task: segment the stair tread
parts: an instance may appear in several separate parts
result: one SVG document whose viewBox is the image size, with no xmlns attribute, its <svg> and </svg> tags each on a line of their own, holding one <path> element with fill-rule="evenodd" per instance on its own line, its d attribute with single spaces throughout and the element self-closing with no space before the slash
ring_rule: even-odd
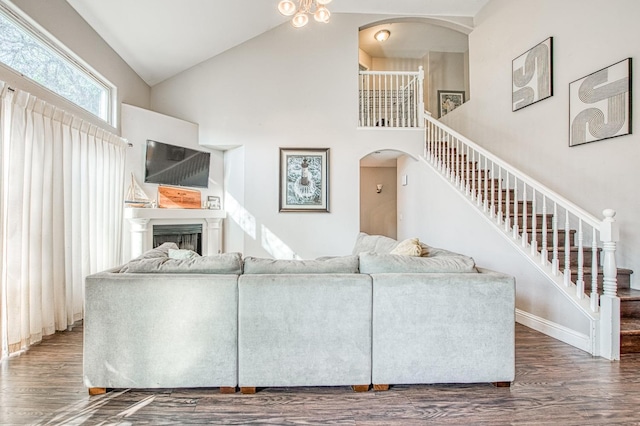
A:
<svg viewBox="0 0 640 426">
<path fill-rule="evenodd" d="M 629 275 L 633 274 L 633 270 L 628 269 L 624 268 L 617 268 L 617 271 L 618 275 Z M 591 274 L 592 270 L 593 269 L 589 266 L 584 265 L 583 269 L 583 273 L 586 274 Z M 577 273 L 577 266 L 572 266 L 571 269 L 572 275 L 576 275 Z M 598 274 L 603 274 L 602 269 L 600 266 L 598 269 Z M 640 291 L 640 290 L 636 290 L 636 291 Z"/>
<path fill-rule="evenodd" d="M 640 318 L 621 318 L 620 324 L 621 334 L 632 335 L 640 335 Z"/>
<path fill-rule="evenodd" d="M 624 301 L 640 301 L 640 290 L 633 289 L 629 288 L 620 288 L 618 289 L 617 290 L 617 294 L 620 299 Z"/>
</svg>

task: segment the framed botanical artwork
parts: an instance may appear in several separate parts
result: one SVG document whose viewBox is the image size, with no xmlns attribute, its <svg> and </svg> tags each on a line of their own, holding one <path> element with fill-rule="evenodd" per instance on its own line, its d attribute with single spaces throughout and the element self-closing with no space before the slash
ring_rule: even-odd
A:
<svg viewBox="0 0 640 426">
<path fill-rule="evenodd" d="M 632 105 L 631 89 L 632 61 L 630 57 L 610 66 L 579 79 L 569 84 L 569 109 L 570 121 L 569 146 L 573 146 L 629 134 L 631 134 L 631 121 Z"/>
<path fill-rule="evenodd" d="M 439 118 L 442 117 L 464 103 L 465 101 L 465 91 L 443 90 L 438 90 L 439 114 Z"/>
<path fill-rule="evenodd" d="M 512 62 L 512 110 L 516 111 L 553 95 L 552 76 L 552 46 L 553 38 L 550 37 L 516 58 Z"/>
<path fill-rule="evenodd" d="M 280 148 L 280 175 L 279 212 L 329 212 L 329 148 Z"/>
</svg>

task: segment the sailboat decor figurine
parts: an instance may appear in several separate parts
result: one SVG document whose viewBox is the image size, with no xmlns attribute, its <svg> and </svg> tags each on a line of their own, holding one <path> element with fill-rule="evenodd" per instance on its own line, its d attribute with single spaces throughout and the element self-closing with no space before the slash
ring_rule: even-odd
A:
<svg viewBox="0 0 640 426">
<path fill-rule="evenodd" d="M 135 179 L 133 173 L 131 173 L 131 182 L 126 195 L 125 202 L 125 207 L 138 208 L 149 208 L 154 207 L 154 203 L 147 195 L 142 189 Z"/>
</svg>

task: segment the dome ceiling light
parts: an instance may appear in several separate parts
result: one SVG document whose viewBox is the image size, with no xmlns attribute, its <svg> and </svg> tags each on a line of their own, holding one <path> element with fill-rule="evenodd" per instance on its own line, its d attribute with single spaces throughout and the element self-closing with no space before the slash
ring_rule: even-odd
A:
<svg viewBox="0 0 640 426">
<path fill-rule="evenodd" d="M 379 42 L 383 42 L 387 40 L 390 36 L 390 31 L 385 29 L 384 29 L 375 33 L 374 38 Z"/>
</svg>

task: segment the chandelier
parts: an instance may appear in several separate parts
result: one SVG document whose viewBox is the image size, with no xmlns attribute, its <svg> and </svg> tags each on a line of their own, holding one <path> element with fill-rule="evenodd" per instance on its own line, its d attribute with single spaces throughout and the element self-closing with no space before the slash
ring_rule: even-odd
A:
<svg viewBox="0 0 640 426">
<path fill-rule="evenodd" d="M 312 15 L 317 22 L 328 23 L 331 13 L 325 6 L 333 0 L 281 0 L 278 4 L 278 9 L 281 14 L 285 16 L 293 16 L 291 22 L 294 27 L 299 28 L 304 26 L 308 23 L 309 19 L 308 15 Z"/>
</svg>

